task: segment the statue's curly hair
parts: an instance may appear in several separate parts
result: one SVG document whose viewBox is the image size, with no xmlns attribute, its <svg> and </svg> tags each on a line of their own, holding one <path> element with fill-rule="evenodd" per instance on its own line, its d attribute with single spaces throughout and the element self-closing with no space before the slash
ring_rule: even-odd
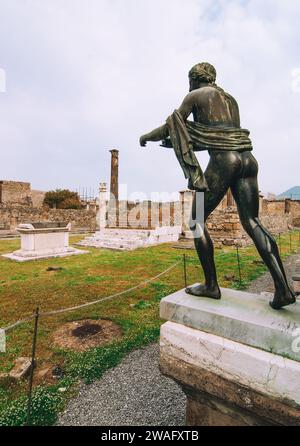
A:
<svg viewBox="0 0 300 446">
<path fill-rule="evenodd" d="M 213 65 L 212 65 L 207 62 L 203 62 L 197 64 L 190 69 L 189 73 L 189 77 L 194 80 L 206 82 L 210 84 L 214 84 L 216 80 L 216 76 L 217 76 L 216 70 Z"/>
</svg>

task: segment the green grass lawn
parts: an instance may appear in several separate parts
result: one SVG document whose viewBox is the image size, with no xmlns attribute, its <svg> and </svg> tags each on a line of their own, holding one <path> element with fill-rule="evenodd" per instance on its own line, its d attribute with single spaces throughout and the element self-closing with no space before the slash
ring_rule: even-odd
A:
<svg viewBox="0 0 300 446">
<path fill-rule="evenodd" d="M 79 310 L 40 319 L 37 352 L 38 369 L 46 365 L 59 365 L 65 369 L 65 377 L 57 383 L 38 382 L 34 393 L 32 423 L 40 425 L 53 423 L 66 398 L 75 391 L 78 380 L 82 379 L 88 383 L 102 375 L 104 371 L 118 363 L 126 353 L 133 349 L 157 340 L 160 326 L 162 322 L 159 318 L 159 303 L 162 297 L 184 287 L 183 254 L 187 254 L 188 284 L 199 282 L 204 278 L 194 250 L 173 249 L 172 243 L 129 252 L 89 249 L 90 253 L 85 255 L 20 263 L 16 263 L 0 256 L 0 327 L 4 327 L 20 319 L 31 315 L 37 306 L 43 311 L 54 310 L 86 303 L 108 295 L 122 291 L 158 274 L 176 262 L 181 261 L 177 267 L 161 278 L 143 287 L 114 299 Z M 93 319 L 109 319 L 120 325 L 123 331 L 123 338 L 105 346 L 92 349 L 84 353 L 78 353 L 59 350 L 52 345 L 52 334 L 56 328 L 67 322 L 86 318 Z M 216 251 L 216 261 L 220 285 L 227 287 L 243 287 L 266 271 L 265 266 L 254 262 L 259 258 L 255 248 L 251 246 L 240 250 L 242 274 L 242 284 L 235 280 L 239 276 L 238 272 L 235 247 Z M 0 425 L 20 425 L 25 423 L 27 380 L 18 384 L 4 383 L 0 386 Z M 21 356 L 30 356 L 33 330 L 33 321 L 21 325 L 7 334 L 7 353 L 0 353 L 0 373 L 9 371 L 12 367 L 14 359 Z M 8 253 L 19 248 L 20 240 L 0 240 L 0 254 Z M 281 236 L 282 258 L 290 254 L 290 238 L 288 234 Z M 292 232 L 292 250 L 299 250 L 299 231 Z M 64 268 L 60 271 L 47 272 L 48 266 L 59 266 Z M 224 276 L 234 274 L 236 278 L 231 281 L 226 280 Z M 76 242 L 82 237 L 71 237 L 71 244 Z"/>
</svg>

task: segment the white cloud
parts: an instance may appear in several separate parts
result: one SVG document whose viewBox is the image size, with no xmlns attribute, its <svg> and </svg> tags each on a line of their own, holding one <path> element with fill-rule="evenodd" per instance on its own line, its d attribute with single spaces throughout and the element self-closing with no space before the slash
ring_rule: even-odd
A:
<svg viewBox="0 0 300 446">
<path fill-rule="evenodd" d="M 291 83 L 291 87 L 293 92 L 296 93 L 300 93 L 300 67 L 296 68 L 294 68 L 291 73 L 292 78 Z"/>
<path fill-rule="evenodd" d="M 0 68 L 0 93 L 5 93 L 6 91 L 6 77 L 5 70 Z"/>
<path fill-rule="evenodd" d="M 94 187 L 102 180 L 108 178 L 110 162 L 108 149 L 117 146 L 120 150 L 120 180 L 129 184 L 129 190 L 170 191 L 185 187 L 186 182 L 171 150 L 157 149 L 158 144 L 151 144 L 145 149 L 139 148 L 138 139 L 141 134 L 163 123 L 166 118 L 180 103 L 187 91 L 187 72 L 192 65 L 204 59 L 216 64 L 219 84 L 235 96 L 240 104 L 242 125 L 250 129 L 255 146 L 255 154 L 261 164 L 260 181 L 262 189 L 280 192 L 298 183 L 299 143 L 297 139 L 299 110 L 299 96 L 291 88 L 291 71 L 300 64 L 298 60 L 300 4 L 292 0 L 239 1 L 227 0 L 159 0 L 43 0 L 1 0 L 0 35 L 0 65 L 6 70 L 9 92 L 0 96 L 2 153 L 0 178 L 29 179 L 35 187 L 44 188 L 90 186 Z"/>
</svg>

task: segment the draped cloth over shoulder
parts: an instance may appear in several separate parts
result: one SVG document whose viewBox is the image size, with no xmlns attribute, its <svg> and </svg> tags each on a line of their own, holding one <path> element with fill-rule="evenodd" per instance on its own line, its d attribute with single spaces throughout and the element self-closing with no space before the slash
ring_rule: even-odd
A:
<svg viewBox="0 0 300 446">
<path fill-rule="evenodd" d="M 178 160 L 183 170 L 185 176 L 189 181 L 188 185 L 189 189 L 200 191 L 208 191 L 208 186 L 204 174 L 193 151 L 215 150 L 248 151 L 252 150 L 252 144 L 249 136 L 250 132 L 245 129 L 223 126 L 208 126 L 200 123 L 189 121 L 184 121 L 179 111 L 175 110 L 173 114 L 166 121 L 171 142 Z"/>
<path fill-rule="evenodd" d="M 177 158 L 183 170 L 185 176 L 189 181 L 188 185 L 189 189 L 201 191 L 206 191 L 208 188 L 207 183 L 202 170 L 194 153 L 192 141 L 187 129 L 186 125 L 180 113 L 176 109 L 173 114 L 166 120 L 170 138 Z"/>
</svg>

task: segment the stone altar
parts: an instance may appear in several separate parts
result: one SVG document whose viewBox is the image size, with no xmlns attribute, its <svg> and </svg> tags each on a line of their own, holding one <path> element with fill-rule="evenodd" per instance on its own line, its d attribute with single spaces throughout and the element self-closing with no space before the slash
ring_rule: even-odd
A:
<svg viewBox="0 0 300 446">
<path fill-rule="evenodd" d="M 33 222 L 35 223 L 21 224 L 16 228 L 21 237 L 21 249 L 9 254 L 2 255 L 5 257 L 20 262 L 55 257 L 62 257 L 87 253 L 88 251 L 80 250 L 69 246 L 69 232 L 72 225 L 62 222 Z"/>
</svg>

